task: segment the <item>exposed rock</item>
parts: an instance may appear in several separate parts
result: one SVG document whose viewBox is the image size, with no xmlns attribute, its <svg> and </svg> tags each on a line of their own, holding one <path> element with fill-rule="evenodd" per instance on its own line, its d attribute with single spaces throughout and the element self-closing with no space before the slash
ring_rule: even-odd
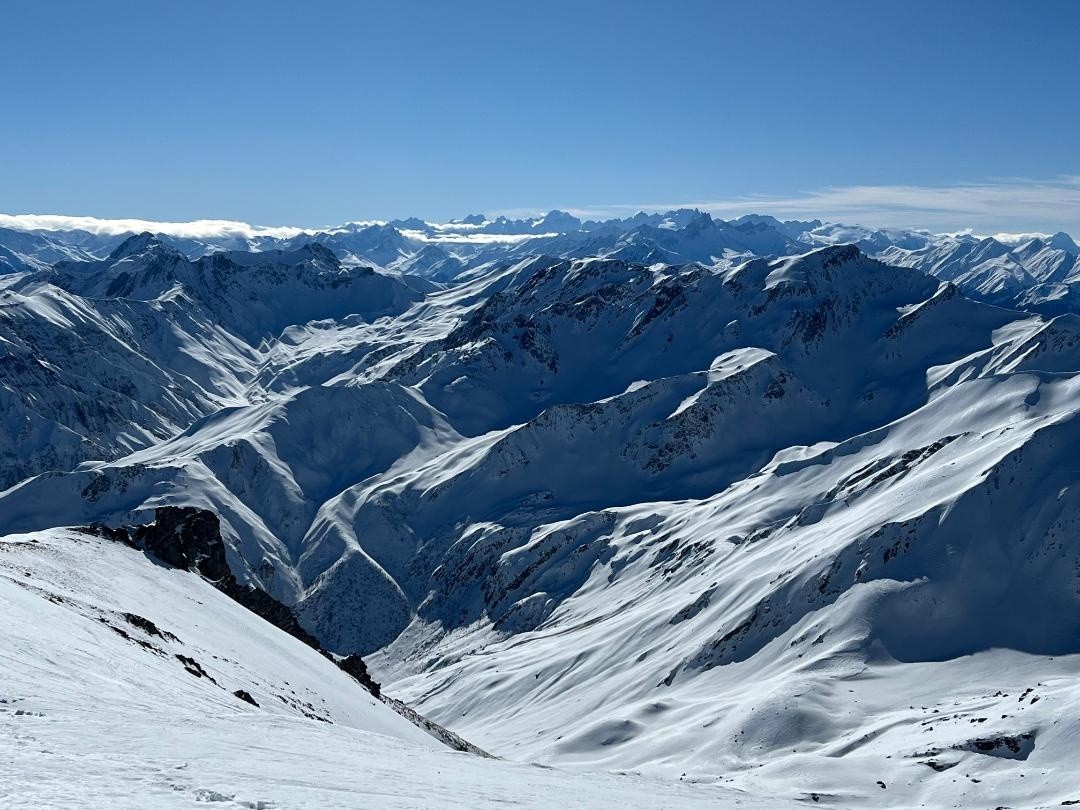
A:
<svg viewBox="0 0 1080 810">
<path fill-rule="evenodd" d="M 166 506 L 155 509 L 154 523 L 139 526 L 112 528 L 99 523 L 86 528 L 87 532 L 112 540 L 124 542 L 149 554 L 168 565 L 197 573 L 209 580 L 222 592 L 260 617 L 335 661 L 333 657 L 324 651 L 318 641 L 300 625 L 292 609 L 257 587 L 239 583 L 228 566 L 224 542 L 221 536 L 219 519 L 213 512 L 193 507 Z M 379 687 L 366 673 L 366 667 L 361 660 L 357 671 L 362 666 L 366 680 L 356 676 L 352 671 L 346 670 L 377 696 Z M 129 618 L 132 623 L 149 633 L 153 632 Z"/>
<path fill-rule="evenodd" d="M 973 739 L 953 747 L 957 750 L 967 751 L 1005 759 L 1026 760 L 1034 749 L 1035 745 L 1035 732 L 1026 732 L 1021 734 L 1011 735 L 1000 735 L 989 737 Z"/>
<path fill-rule="evenodd" d="M 233 695 L 239 699 L 252 705 L 258 708 L 259 704 L 254 699 L 248 691 L 241 689 L 239 689 L 233 692 Z"/>
<path fill-rule="evenodd" d="M 154 523 L 135 527 L 131 532 L 135 545 L 173 567 L 197 572 L 213 582 L 220 582 L 232 576 L 225 555 L 225 547 L 221 537 L 219 518 L 212 512 L 191 507 L 169 507 L 156 508 Z"/>
<path fill-rule="evenodd" d="M 381 688 L 379 684 L 373 680 L 368 671 L 366 664 L 360 656 L 356 655 L 350 655 L 336 663 L 343 670 L 363 685 L 376 697 L 381 697 Z"/>
<path fill-rule="evenodd" d="M 252 612 L 321 653 L 354 679 L 375 697 L 452 749 L 487 757 L 491 756 L 454 733 L 421 715 L 400 701 L 382 694 L 380 685 L 371 676 L 363 659 L 356 654 L 340 659 L 322 648 L 319 641 L 301 627 L 292 609 L 256 587 L 239 583 L 229 569 L 218 517 L 213 512 L 192 507 L 170 507 L 156 508 L 154 523 L 140 526 L 113 528 L 98 523 L 84 528 L 85 532 L 130 545 L 172 566 L 197 573 L 209 580 L 221 591 Z M 191 675 L 216 682 L 194 658 L 177 654 L 177 658 Z M 163 634 L 153 623 L 134 614 L 126 614 L 125 619 L 151 636 Z M 243 689 L 231 693 L 239 699 L 257 706 L 257 702 Z M 314 719 L 327 720 L 321 715 L 305 713 Z"/>
</svg>

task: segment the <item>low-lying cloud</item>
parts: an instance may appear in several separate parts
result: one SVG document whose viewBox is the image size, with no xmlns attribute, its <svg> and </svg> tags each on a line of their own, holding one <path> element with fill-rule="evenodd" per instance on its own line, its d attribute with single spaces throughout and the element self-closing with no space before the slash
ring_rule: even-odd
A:
<svg viewBox="0 0 1080 810">
<path fill-rule="evenodd" d="M 71 230 L 82 230 L 98 235 L 114 235 L 147 231 L 183 238 L 199 239 L 204 238 L 254 238 L 262 236 L 268 237 L 287 238 L 303 233 L 305 229 L 289 226 L 277 227 L 257 226 L 242 222 L 227 220 L 199 220 L 187 222 L 164 222 L 136 219 L 106 219 L 84 216 L 24 214 L 16 215 L 0 214 L 0 226 L 21 230 L 41 230 L 48 231 Z"/>
</svg>

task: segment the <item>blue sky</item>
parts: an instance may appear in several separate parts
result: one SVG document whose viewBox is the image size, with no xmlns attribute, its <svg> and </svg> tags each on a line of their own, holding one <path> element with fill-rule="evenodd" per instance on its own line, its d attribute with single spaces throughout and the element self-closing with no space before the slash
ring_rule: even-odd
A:
<svg viewBox="0 0 1080 810">
<path fill-rule="evenodd" d="M 0 211 L 174 220 L 210 218 L 315 226 L 356 219 L 536 211 L 559 207 L 597 215 L 695 204 L 722 215 L 753 211 L 943 229 L 1080 231 L 1080 39 L 1080 2 L 913 1 L 635 2 L 357 2 L 249 0 L 154 2 L 17 0 L 4 8 L 0 93 L 5 123 L 0 129 Z"/>
</svg>

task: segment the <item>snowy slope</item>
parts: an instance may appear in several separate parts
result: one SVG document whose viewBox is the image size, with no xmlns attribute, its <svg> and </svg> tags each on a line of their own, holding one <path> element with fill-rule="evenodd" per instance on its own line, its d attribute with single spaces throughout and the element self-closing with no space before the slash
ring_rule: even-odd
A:
<svg viewBox="0 0 1080 810">
<path fill-rule="evenodd" d="M 194 574 L 158 566 L 133 549 L 76 532 L 56 531 L 0 538 L 0 601 L 6 625 L 0 637 L 0 800 L 6 808 L 112 807 L 120 808 L 216 806 L 246 808 L 326 808 L 501 807 L 511 803 L 534 807 L 618 807 L 637 802 L 656 807 L 767 807 L 733 791 L 632 776 L 587 776 L 484 759 L 449 751 L 377 700 L 316 652 L 241 608 Z"/>
<path fill-rule="evenodd" d="M 252 344 L 278 335 L 285 327 L 318 319 L 356 315 L 369 320 L 403 311 L 422 296 L 399 280 L 359 265 L 343 265 L 328 248 L 318 243 L 306 243 L 292 250 L 268 249 L 260 252 L 222 251 L 192 261 L 148 232 L 130 237 L 100 262 L 60 262 L 42 279 L 85 297 L 155 300 L 165 296 L 185 295 L 194 299 L 216 317 L 223 326 Z"/>
<path fill-rule="evenodd" d="M 1019 304 L 1031 310 L 1054 314 L 1076 310 L 1071 298 L 1077 293 L 1070 291 L 1078 279 L 1075 269 L 1079 250 L 1067 234 L 1058 234 L 1045 240 L 1035 239 L 1016 245 L 1007 245 L 993 238 L 976 239 L 968 236 L 935 238 L 916 248 L 894 243 L 877 253 L 882 260 L 896 265 L 914 267 L 956 284 L 967 294 L 992 302 L 1012 305 Z"/>
<path fill-rule="evenodd" d="M 400 280 L 365 267 L 345 267 L 321 245 L 306 245 L 292 252 L 216 253 L 193 262 L 151 234 L 130 236 L 103 260 L 58 262 L 53 268 L 20 275 L 0 290 L 0 392 L 5 430 L 0 440 L 0 488 L 44 470 L 67 469 L 87 459 L 110 459 L 170 437 L 219 408 L 261 398 L 250 388 L 270 341 L 285 329 L 317 320 L 350 318 L 365 323 L 403 312 L 424 296 Z"/>
<path fill-rule="evenodd" d="M 94 255 L 69 241 L 67 234 L 55 235 L 0 227 L 0 271 L 5 272 L 31 271 L 45 269 L 58 261 L 67 260 L 85 261 L 94 259 Z"/>
<path fill-rule="evenodd" d="M 385 671 L 405 676 L 406 693 L 436 717 L 496 749 L 586 764 L 701 772 L 774 791 L 795 768 L 812 790 L 842 805 L 907 806 L 929 801 L 967 806 L 1056 804 L 1080 790 L 1070 765 L 1080 728 L 1075 680 L 1079 659 L 1077 471 L 1068 461 L 1077 443 L 1076 382 L 1032 374 L 1015 377 L 997 399 L 995 379 L 965 383 L 895 425 L 845 442 L 783 453 L 757 474 L 703 501 L 638 504 L 541 525 L 501 558 L 490 579 L 510 589 L 500 604 L 512 606 L 493 629 L 481 621 L 445 638 L 420 622 L 383 655 Z M 966 750 L 985 737 L 1029 735 L 1037 742 L 1023 762 Z M 498 540 L 498 527 L 479 523 L 466 534 L 473 549 Z M 486 684 L 483 704 L 468 700 L 462 685 Z M 584 730 L 571 725 L 586 706 L 597 706 Z M 928 761 L 959 764 L 940 778 Z M 532 725 L 543 730 L 533 737 L 520 733 Z M 891 791 L 879 796 L 879 778 Z"/>
<path fill-rule="evenodd" d="M 0 438 L 0 488 L 33 474 L 50 469 L 66 469 L 86 459 L 114 457 L 175 434 L 196 419 L 240 397 L 254 371 L 257 352 L 219 326 L 208 313 L 176 297 L 149 302 L 126 299 L 87 299 L 47 284 L 33 283 L 0 291 L 0 412 L 5 430 Z"/>
</svg>

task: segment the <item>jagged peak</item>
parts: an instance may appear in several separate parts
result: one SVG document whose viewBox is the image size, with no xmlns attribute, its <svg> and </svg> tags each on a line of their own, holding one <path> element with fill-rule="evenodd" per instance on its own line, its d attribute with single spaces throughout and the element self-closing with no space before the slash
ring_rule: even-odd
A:
<svg viewBox="0 0 1080 810">
<path fill-rule="evenodd" d="M 480 226 L 488 221 L 486 215 L 479 213 L 475 213 L 466 216 L 460 219 L 451 220 L 451 224 L 457 224 L 475 226 Z"/>
<path fill-rule="evenodd" d="M 807 270 L 813 268 L 828 268 L 856 262 L 879 263 L 864 254 L 856 244 L 838 244 L 824 247 L 802 254 L 777 260 L 769 265 L 776 270 Z"/>
<path fill-rule="evenodd" d="M 119 244 L 108 256 L 109 261 L 116 261 L 151 250 L 161 250 L 178 253 L 175 249 L 165 243 L 156 235 L 147 230 L 129 237 Z"/>
<path fill-rule="evenodd" d="M 1075 254 L 1080 253 L 1080 248 L 1068 233 L 1059 231 L 1052 236 L 1047 242 L 1049 246 L 1055 249 L 1062 250 Z"/>
<path fill-rule="evenodd" d="M 225 261 L 238 266 L 253 266 L 271 264 L 297 265 L 312 262 L 340 269 L 340 261 L 331 249 L 319 242 L 311 241 L 289 250 L 276 249 L 259 252 L 235 251 L 225 251 L 209 255 L 203 259 L 216 263 Z"/>
</svg>

